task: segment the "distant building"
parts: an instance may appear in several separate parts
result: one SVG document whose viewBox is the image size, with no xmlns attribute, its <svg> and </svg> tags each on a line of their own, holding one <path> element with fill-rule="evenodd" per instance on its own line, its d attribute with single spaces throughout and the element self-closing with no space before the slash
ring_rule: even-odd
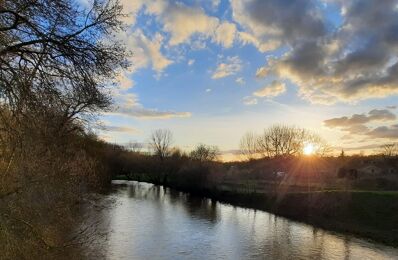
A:
<svg viewBox="0 0 398 260">
<path fill-rule="evenodd" d="M 356 174 L 358 178 L 374 177 L 392 175 L 398 175 L 398 158 L 391 158 L 387 159 L 383 157 L 372 156 L 374 157 L 353 157 L 339 168 L 340 174 L 336 174 L 341 178 L 344 174 L 345 177 L 354 177 Z"/>
</svg>

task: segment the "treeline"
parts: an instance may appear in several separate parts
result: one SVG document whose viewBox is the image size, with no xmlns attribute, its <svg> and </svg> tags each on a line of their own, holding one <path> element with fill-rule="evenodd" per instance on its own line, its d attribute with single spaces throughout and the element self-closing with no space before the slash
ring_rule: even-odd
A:
<svg viewBox="0 0 398 260">
<path fill-rule="evenodd" d="M 109 145 L 97 140 L 89 131 L 89 122 L 96 113 L 108 109 L 111 103 L 107 88 L 118 71 L 127 66 L 125 48 L 111 37 L 122 28 L 122 7 L 117 0 L 101 1 L 93 1 L 91 5 L 84 9 L 73 1 L 65 0 L 5 0 L 0 3 L 0 259 L 49 259 L 60 258 L 79 259 L 83 258 L 78 249 L 79 245 L 90 242 L 89 229 L 81 229 L 85 217 L 80 214 L 88 192 L 104 190 L 111 180 L 110 167 L 105 159 L 109 154 Z"/>
<path fill-rule="evenodd" d="M 138 144 L 131 143 L 126 146 L 122 146 L 114 145 L 113 155 L 109 156 L 107 160 L 112 165 L 114 178 L 122 178 L 126 177 L 129 179 L 149 182 L 157 184 L 162 184 L 177 187 L 182 189 L 199 190 L 211 183 L 208 178 L 215 175 L 210 173 L 220 172 L 220 169 L 224 167 L 222 163 L 218 161 L 220 154 L 218 147 L 202 144 L 198 144 L 190 153 L 182 151 L 178 148 L 173 146 L 173 135 L 168 129 L 157 129 L 151 135 L 149 144 L 151 151 L 150 153 L 143 153 L 137 148 Z"/>
<path fill-rule="evenodd" d="M 168 129 L 160 129 L 153 131 L 149 138 L 149 144 L 150 152 L 141 153 L 142 145 L 133 141 L 124 146 L 115 146 L 115 153 L 109 159 L 114 167 L 114 178 L 123 178 L 160 184 L 191 191 L 199 191 L 205 189 L 215 189 L 224 182 L 228 180 L 235 183 L 245 183 L 249 180 L 267 180 L 271 182 L 278 181 L 277 172 L 288 171 L 289 168 L 295 168 L 298 174 L 293 173 L 289 178 L 297 180 L 302 177 L 307 178 L 317 172 L 313 169 L 304 176 L 300 176 L 303 171 L 308 171 L 308 165 L 301 163 L 301 156 L 305 145 L 309 143 L 315 147 L 313 157 L 327 156 L 328 145 L 319 137 L 306 130 L 292 126 L 275 125 L 265 130 L 263 136 L 256 136 L 252 134 L 246 134 L 241 141 L 242 154 L 236 154 L 237 158 L 243 155 L 246 161 L 225 163 L 220 160 L 221 154 L 217 147 L 203 144 L 196 145 L 190 153 L 173 146 L 173 135 Z M 318 167 L 318 163 L 313 162 L 310 167 L 314 168 Z M 300 165 L 300 167 L 295 167 L 291 165 Z"/>
<path fill-rule="evenodd" d="M 105 191 L 112 177 L 123 175 L 129 178 L 195 189 L 215 184 L 219 178 L 231 171 L 231 165 L 218 163 L 219 150 L 214 146 L 199 145 L 189 154 L 172 147 L 172 134 L 166 130 L 156 130 L 150 138 L 153 154 L 138 153 L 139 146 L 133 145 L 127 148 L 102 142 L 90 131 L 90 125 L 97 113 L 109 110 L 111 103 L 110 88 L 117 73 L 128 66 L 126 48 L 113 38 L 122 28 L 122 7 L 117 0 L 94 1 L 84 9 L 71 0 L 2 0 L 0 4 L 0 259 L 49 259 L 60 258 L 79 259 L 84 258 L 78 247 L 93 240 L 92 229 L 82 228 L 85 218 L 81 211 L 88 202 L 87 197 L 91 191 Z M 251 158 L 290 156 L 300 155 L 306 142 L 314 143 L 320 152 L 323 144 L 320 139 L 302 129 L 276 126 L 259 135 L 246 135 L 242 141 L 242 149 Z"/>
<path fill-rule="evenodd" d="M 260 134 L 256 134 L 252 132 L 248 132 L 241 138 L 240 145 L 240 150 L 247 159 L 266 158 L 270 158 L 282 156 L 298 156 L 303 154 L 305 146 L 310 144 L 313 154 L 321 157 L 330 155 L 332 149 L 321 137 L 303 128 L 293 126 L 279 125 L 275 125 L 266 129 Z"/>
<path fill-rule="evenodd" d="M 395 145 L 382 145 L 381 155 L 363 156 L 358 155 L 346 156 L 343 150 L 341 155 L 337 157 L 332 155 L 332 148 L 319 136 L 305 129 L 294 126 L 280 125 L 275 125 L 265 129 L 262 134 L 246 133 L 240 140 L 240 152 L 235 154 L 237 160 L 230 162 L 221 162 L 221 153 L 217 147 L 200 144 L 188 153 L 173 146 L 173 135 L 169 130 L 163 129 L 155 130 L 149 138 L 149 152 L 141 152 L 143 144 L 131 142 L 124 146 L 115 146 L 115 153 L 109 159 L 114 167 L 113 178 L 123 178 L 160 184 L 190 191 L 195 191 L 224 188 L 231 189 L 240 189 L 263 192 L 268 191 L 274 192 L 278 188 L 284 187 L 290 191 L 308 191 L 308 189 L 321 190 L 328 189 L 367 188 L 376 187 L 368 184 L 377 180 L 373 179 L 369 181 L 348 174 L 342 175 L 342 171 L 354 168 L 366 161 L 374 162 L 387 156 L 391 165 L 395 164 L 394 149 Z M 379 176 L 380 183 L 388 183 L 392 185 L 376 185 L 378 189 L 386 189 L 390 187 L 396 187 L 395 181 L 382 179 L 389 176 Z M 303 154 L 308 147 L 312 148 L 309 154 Z M 388 162 L 383 158 L 382 162 Z"/>
</svg>

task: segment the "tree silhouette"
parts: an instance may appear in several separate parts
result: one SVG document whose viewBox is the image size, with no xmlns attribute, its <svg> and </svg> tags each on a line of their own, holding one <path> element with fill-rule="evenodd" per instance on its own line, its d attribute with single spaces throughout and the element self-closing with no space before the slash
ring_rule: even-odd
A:
<svg viewBox="0 0 398 260">
<path fill-rule="evenodd" d="M 173 137 L 171 131 L 167 129 L 158 129 L 154 131 L 153 131 L 150 138 L 150 144 L 155 153 L 159 158 L 162 162 L 170 153 L 171 151 L 171 145 L 173 141 Z"/>
</svg>

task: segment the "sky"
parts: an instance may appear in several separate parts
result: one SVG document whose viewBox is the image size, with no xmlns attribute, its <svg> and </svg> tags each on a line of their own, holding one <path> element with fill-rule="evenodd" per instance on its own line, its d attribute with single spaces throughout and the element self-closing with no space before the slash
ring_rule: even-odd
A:
<svg viewBox="0 0 398 260">
<path fill-rule="evenodd" d="M 218 146 L 225 154 L 237 150 L 241 136 L 248 131 L 261 133 L 263 129 L 275 124 L 296 125 L 310 130 L 326 139 L 336 150 L 343 148 L 347 151 L 372 151 L 382 143 L 395 142 L 398 138 L 397 104 L 398 100 L 398 1 L 356 0 L 349 1 L 337 0 L 193 0 L 189 1 L 153 0 L 120 0 L 124 7 L 126 28 L 114 37 L 123 42 L 132 55 L 129 59 L 132 66 L 117 77 L 117 87 L 111 91 L 115 103 L 113 111 L 100 116 L 104 129 L 99 131 L 100 137 L 108 141 L 123 144 L 129 141 L 146 143 L 153 129 L 165 128 L 173 131 L 174 145 L 188 151 L 200 143 Z"/>
</svg>

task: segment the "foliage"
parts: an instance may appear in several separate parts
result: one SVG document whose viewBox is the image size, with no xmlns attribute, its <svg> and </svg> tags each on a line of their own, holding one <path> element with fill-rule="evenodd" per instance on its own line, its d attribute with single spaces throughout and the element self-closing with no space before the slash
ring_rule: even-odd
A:
<svg viewBox="0 0 398 260">
<path fill-rule="evenodd" d="M 72 247 L 88 242 L 86 229 L 79 230 L 85 218 L 79 214 L 81 205 L 88 192 L 103 190 L 110 182 L 109 166 L 104 159 L 107 153 L 107 146 L 88 133 L 85 119 L 90 115 L 108 108 L 111 101 L 106 87 L 118 71 L 126 66 L 124 47 L 112 39 L 112 35 L 121 29 L 122 6 L 116 1 L 94 1 L 89 9 L 84 10 L 73 1 L 65 0 L 54 1 L 46 0 L 1 0 L 0 5 L 0 202 L 0 256 L 9 259 L 53 259 L 63 252 L 68 254 L 61 254 L 73 259 L 81 259 L 81 254 L 69 255 Z"/>
<path fill-rule="evenodd" d="M 215 146 L 210 146 L 203 144 L 199 144 L 195 149 L 190 152 L 190 157 L 193 161 L 194 160 L 201 162 L 204 162 L 213 161 L 217 159 L 219 155 L 219 149 Z"/>
<path fill-rule="evenodd" d="M 59 120 L 58 124 L 63 128 L 67 121 L 84 112 L 94 112 L 107 108 L 111 101 L 104 90 L 105 86 L 114 75 L 116 70 L 126 66 L 124 48 L 108 36 L 120 29 L 122 25 L 120 21 L 122 8 L 117 1 L 94 1 L 90 9 L 84 10 L 70 0 L 49 1 L 18 0 L 14 1 L 6 0 L 1 2 L 0 11 L 0 37 L 1 41 L 0 58 L 0 97 L 13 114 L 28 116 L 39 114 L 44 114 Z"/>
</svg>

